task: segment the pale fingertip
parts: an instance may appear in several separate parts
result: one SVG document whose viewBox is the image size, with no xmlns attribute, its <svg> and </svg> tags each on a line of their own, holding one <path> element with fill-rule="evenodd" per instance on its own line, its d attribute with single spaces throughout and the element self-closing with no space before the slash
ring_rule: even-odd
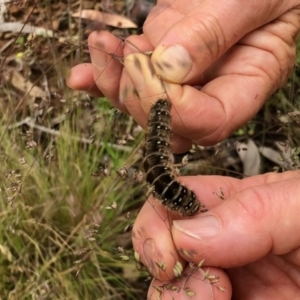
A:
<svg viewBox="0 0 300 300">
<path fill-rule="evenodd" d="M 130 78 L 133 83 L 135 90 L 141 100 L 141 105 L 145 113 L 148 113 L 152 104 L 156 102 L 158 99 L 167 97 L 164 84 L 162 80 L 157 76 L 152 65 L 149 57 L 143 54 L 139 53 L 135 53 L 127 56 L 124 61 L 125 68 Z"/>
<path fill-rule="evenodd" d="M 139 90 L 144 88 L 145 86 L 145 81 L 141 63 L 141 54 L 129 54 L 124 60 L 124 65 L 127 72 L 134 85 L 135 88 Z"/>
</svg>

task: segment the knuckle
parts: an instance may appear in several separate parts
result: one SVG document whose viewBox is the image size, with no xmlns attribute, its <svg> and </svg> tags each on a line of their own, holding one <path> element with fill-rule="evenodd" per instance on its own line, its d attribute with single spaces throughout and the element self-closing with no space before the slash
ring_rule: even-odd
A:
<svg viewBox="0 0 300 300">
<path fill-rule="evenodd" d="M 201 57 L 206 56 L 212 62 L 216 60 L 225 50 L 226 46 L 226 40 L 220 26 L 219 27 L 218 19 L 213 15 L 206 15 L 198 14 L 194 18 L 190 18 L 191 23 L 189 27 L 186 27 L 191 29 L 190 35 L 192 35 L 194 40 L 194 44 L 196 48 L 195 51 L 197 53 L 202 53 Z"/>
</svg>

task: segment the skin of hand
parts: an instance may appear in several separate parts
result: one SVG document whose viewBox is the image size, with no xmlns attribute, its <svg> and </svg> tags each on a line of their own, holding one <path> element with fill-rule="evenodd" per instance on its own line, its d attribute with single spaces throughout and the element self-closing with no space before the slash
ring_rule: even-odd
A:
<svg viewBox="0 0 300 300">
<path fill-rule="evenodd" d="M 151 60 L 156 73 L 166 81 L 164 87 L 174 107 L 172 129 L 178 135 L 174 137 L 173 149 L 179 152 L 189 147 L 189 141 L 205 145 L 213 144 L 223 139 L 255 114 L 269 95 L 282 85 L 292 69 L 295 57 L 295 41 L 300 25 L 300 1 L 192 1 L 177 0 L 173 1 L 160 1 L 146 20 L 142 37 L 130 37 L 123 50 L 119 48 L 119 40 L 106 32 L 94 33 L 89 39 L 92 64 L 75 66 L 72 71 L 68 83 L 71 88 L 90 91 L 94 95 L 105 95 L 119 108 L 130 113 L 145 128 L 149 109 L 154 100 L 142 79 L 137 79 L 130 66 L 131 60 L 125 59 L 126 70 L 107 53 L 112 52 L 119 56 L 139 52 L 130 45 L 135 44 L 141 51 L 154 50 Z M 299 171 L 280 174 L 267 174 L 241 180 L 223 177 L 207 176 L 182 178 L 181 181 L 194 191 L 210 211 L 190 219 L 178 220 L 168 212 L 155 200 L 148 199 L 136 221 L 133 232 L 133 244 L 141 260 L 156 277 L 149 290 L 149 299 L 157 299 L 157 291 L 153 286 L 160 286 L 174 277 L 173 268 L 178 260 L 183 266 L 187 260 L 197 264 L 205 258 L 204 266 L 209 267 L 209 272 L 220 276 L 219 285 L 227 290 L 224 294 L 204 279 L 205 275 L 200 272 L 175 283 L 179 286 L 190 288 L 203 299 L 288 299 L 298 299 L 300 282 L 300 262 L 298 229 L 299 183 Z M 178 292 L 163 291 L 162 299 L 187 299 L 183 288 Z M 227 200 L 220 200 L 216 195 L 221 188 Z M 158 268 L 156 262 L 166 264 L 165 272 Z M 142 60 L 141 71 L 145 65 Z M 99 46 L 105 51 L 99 52 Z M 97 80 L 101 76 L 106 80 Z"/>
</svg>

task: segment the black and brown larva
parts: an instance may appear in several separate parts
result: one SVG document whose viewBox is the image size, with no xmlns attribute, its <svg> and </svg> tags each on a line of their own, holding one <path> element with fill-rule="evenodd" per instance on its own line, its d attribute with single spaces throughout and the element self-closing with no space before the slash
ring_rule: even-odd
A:
<svg viewBox="0 0 300 300">
<path fill-rule="evenodd" d="M 207 211 L 203 204 L 199 201 L 193 191 L 192 191 L 180 183 L 177 179 L 176 171 L 173 165 L 172 158 L 172 153 L 170 145 L 171 129 L 171 102 L 165 99 L 160 99 L 151 107 L 148 124 L 148 129 L 145 141 L 144 156 L 143 164 L 146 175 L 146 180 L 150 187 L 150 192 L 153 196 L 161 201 L 163 205 L 169 209 L 178 213 L 183 216 L 193 216 L 198 210 L 203 211 Z"/>
</svg>

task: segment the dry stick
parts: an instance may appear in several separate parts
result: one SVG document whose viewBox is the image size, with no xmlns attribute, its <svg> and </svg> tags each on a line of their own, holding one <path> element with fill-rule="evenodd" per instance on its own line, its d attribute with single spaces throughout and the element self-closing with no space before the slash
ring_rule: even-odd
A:
<svg viewBox="0 0 300 300">
<path fill-rule="evenodd" d="M 30 127 L 49 134 L 56 136 L 62 136 L 60 137 L 66 136 L 71 139 L 77 141 L 87 144 L 93 144 L 97 145 L 102 146 L 106 145 L 112 147 L 117 150 L 128 152 L 132 152 L 132 148 L 127 146 L 101 142 L 96 142 L 94 141 L 96 140 L 83 137 L 79 137 L 65 134 L 57 130 L 51 129 L 44 126 L 39 125 L 34 122 L 33 118 L 29 117 L 27 117 L 27 118 L 12 125 L 8 126 L 8 129 L 13 129 L 19 127 L 23 125 L 26 125 Z"/>
</svg>

